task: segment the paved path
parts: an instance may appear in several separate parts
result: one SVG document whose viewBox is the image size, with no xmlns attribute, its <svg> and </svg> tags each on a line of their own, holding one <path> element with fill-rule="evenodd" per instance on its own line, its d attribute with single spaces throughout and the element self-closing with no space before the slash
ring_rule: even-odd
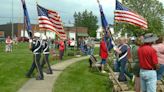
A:
<svg viewBox="0 0 164 92">
<path fill-rule="evenodd" d="M 26 83 L 22 86 L 23 87 L 19 89 L 18 92 L 52 92 L 54 84 L 56 80 L 63 70 L 70 65 L 78 61 L 82 61 L 81 60 L 89 58 L 89 56 L 85 56 L 85 57 L 74 58 L 69 60 L 67 60 L 63 62 L 56 64 L 52 66 L 51 66 L 53 70 L 53 74 L 51 75 L 43 74 L 45 75 L 44 78 L 45 76 L 44 80 L 37 80 L 34 78 L 31 79 Z"/>
</svg>

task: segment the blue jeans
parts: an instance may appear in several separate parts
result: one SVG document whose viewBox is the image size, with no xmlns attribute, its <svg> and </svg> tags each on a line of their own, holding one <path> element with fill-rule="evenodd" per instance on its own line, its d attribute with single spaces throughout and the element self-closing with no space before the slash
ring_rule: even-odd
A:
<svg viewBox="0 0 164 92">
<path fill-rule="evenodd" d="M 161 69 L 157 70 L 157 80 L 161 80 L 164 74 L 164 65 L 162 64 L 161 63 L 160 68 Z"/>
<path fill-rule="evenodd" d="M 119 77 L 119 81 L 126 81 L 126 78 L 125 73 L 131 80 L 133 76 L 134 75 L 127 71 L 128 69 L 128 67 L 126 67 L 127 61 L 115 61 L 117 62 L 117 66 L 116 71 L 119 71 L 120 73 Z"/>
<path fill-rule="evenodd" d="M 140 74 L 141 86 L 142 92 L 156 92 L 156 87 L 157 79 L 157 75 L 156 70 L 148 70 L 140 69 Z"/>
<path fill-rule="evenodd" d="M 102 59 L 101 64 L 105 65 L 106 63 L 106 59 Z"/>
<path fill-rule="evenodd" d="M 120 73 L 119 76 L 118 80 L 121 81 L 126 81 L 126 76 L 125 75 L 126 71 L 125 67 L 126 69 L 126 61 L 120 61 L 116 62 L 118 63 L 118 68 Z"/>
<path fill-rule="evenodd" d="M 91 51 L 91 55 L 95 54 L 94 53 L 94 48 L 91 48 L 90 51 Z"/>
<path fill-rule="evenodd" d="M 91 55 L 91 48 L 88 48 L 87 55 Z"/>
</svg>

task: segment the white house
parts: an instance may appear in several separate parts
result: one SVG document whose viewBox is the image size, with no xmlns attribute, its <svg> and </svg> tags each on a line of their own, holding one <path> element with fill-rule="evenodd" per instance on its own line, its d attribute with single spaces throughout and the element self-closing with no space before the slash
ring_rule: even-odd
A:
<svg viewBox="0 0 164 92">
<path fill-rule="evenodd" d="M 102 26 L 101 28 L 100 26 L 96 31 L 96 38 L 99 39 L 101 38 L 101 33 L 103 30 Z"/>
</svg>

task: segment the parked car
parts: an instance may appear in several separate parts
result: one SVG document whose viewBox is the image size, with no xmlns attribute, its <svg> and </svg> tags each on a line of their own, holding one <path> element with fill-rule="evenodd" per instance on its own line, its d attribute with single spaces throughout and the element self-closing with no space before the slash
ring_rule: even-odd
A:
<svg viewBox="0 0 164 92">
<path fill-rule="evenodd" d="M 18 37 L 18 42 L 29 42 L 29 38 L 25 37 Z"/>
</svg>

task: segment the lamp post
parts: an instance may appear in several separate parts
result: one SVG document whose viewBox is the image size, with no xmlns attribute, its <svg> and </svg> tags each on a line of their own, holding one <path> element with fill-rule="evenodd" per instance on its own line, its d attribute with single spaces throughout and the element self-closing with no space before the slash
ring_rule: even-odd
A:
<svg viewBox="0 0 164 92">
<path fill-rule="evenodd" d="M 77 30 L 77 26 L 75 26 L 76 28 L 76 38 L 77 46 L 77 51 L 78 49 L 78 45 L 79 47 L 78 43 L 78 39 Z"/>
</svg>

